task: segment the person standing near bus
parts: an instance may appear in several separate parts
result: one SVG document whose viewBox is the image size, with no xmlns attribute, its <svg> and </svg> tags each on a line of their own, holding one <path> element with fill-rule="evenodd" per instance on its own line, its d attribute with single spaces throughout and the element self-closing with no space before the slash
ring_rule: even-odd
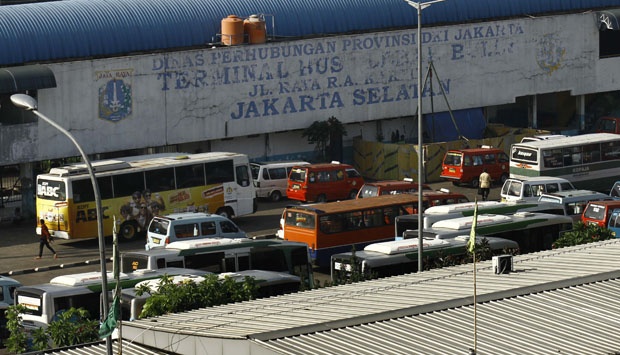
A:
<svg viewBox="0 0 620 355">
<path fill-rule="evenodd" d="M 483 201 L 487 201 L 492 181 L 491 177 L 488 173 L 486 168 L 485 167 L 479 178 L 479 182 L 480 194 L 482 195 L 482 199 Z"/>
<path fill-rule="evenodd" d="M 55 259 L 57 259 L 57 254 L 55 250 L 49 244 L 52 238 L 48 228 L 45 223 L 45 219 L 40 219 L 41 229 L 39 249 L 39 255 L 34 259 L 41 259 L 43 251 L 43 247 L 46 246 L 53 254 Z"/>
</svg>

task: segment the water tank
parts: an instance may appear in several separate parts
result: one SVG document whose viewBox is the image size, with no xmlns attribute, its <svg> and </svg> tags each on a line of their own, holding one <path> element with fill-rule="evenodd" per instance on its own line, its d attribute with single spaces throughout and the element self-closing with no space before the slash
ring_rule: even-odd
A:
<svg viewBox="0 0 620 355">
<path fill-rule="evenodd" d="M 242 19 L 235 15 L 230 15 L 221 21 L 221 27 L 222 43 L 225 45 L 235 45 L 242 44 L 244 40 L 244 25 Z"/>
<path fill-rule="evenodd" d="M 248 37 L 248 44 L 261 44 L 266 42 L 266 27 L 265 22 L 262 18 L 257 15 L 252 15 L 244 21 L 244 30 Z"/>
</svg>

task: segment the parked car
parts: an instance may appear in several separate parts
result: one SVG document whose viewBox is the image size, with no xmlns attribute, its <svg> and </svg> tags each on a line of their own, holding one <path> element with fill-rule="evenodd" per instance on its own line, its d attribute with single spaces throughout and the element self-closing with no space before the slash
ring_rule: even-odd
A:
<svg viewBox="0 0 620 355">
<path fill-rule="evenodd" d="M 147 233 L 147 242 L 144 248 L 147 250 L 164 247 L 173 242 L 181 240 L 189 240 L 205 238 L 247 238 L 247 234 L 243 231 L 233 222 L 227 218 L 220 215 L 201 213 L 193 213 L 180 213 L 154 217 L 149 225 Z"/>
<path fill-rule="evenodd" d="M 287 197 L 287 183 L 288 177 L 293 167 L 308 164 L 308 162 L 302 161 L 269 161 L 267 162 L 256 162 L 250 163 L 252 174 L 257 195 L 258 198 L 267 198 L 274 202 L 278 201 L 283 197 Z"/>
</svg>

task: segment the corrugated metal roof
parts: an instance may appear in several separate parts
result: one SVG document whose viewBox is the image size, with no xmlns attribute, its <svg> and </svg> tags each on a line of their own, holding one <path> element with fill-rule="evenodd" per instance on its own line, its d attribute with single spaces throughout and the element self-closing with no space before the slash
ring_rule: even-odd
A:
<svg viewBox="0 0 620 355">
<path fill-rule="evenodd" d="M 395 353 L 448 354 L 465 353 L 473 344 L 473 268 L 471 264 L 276 297 L 142 320 L 125 324 L 123 334 L 137 342 L 151 345 L 155 338 L 160 345 L 175 340 L 175 347 L 185 347 L 181 342 L 197 343 L 199 339 L 251 339 L 273 352 L 282 354 Z M 617 260 L 620 250 L 620 239 L 514 257 L 514 273 L 498 275 L 493 274 L 491 262 L 478 263 L 476 268 L 477 332 L 479 354 L 552 353 L 607 353 L 614 347 L 620 352 L 620 336 L 617 332 L 620 316 L 620 265 Z M 583 347 L 590 351 L 579 351 Z"/>
<path fill-rule="evenodd" d="M 101 341 L 101 342 L 58 349 L 52 349 L 42 352 L 36 352 L 37 354 L 46 355 L 51 354 L 74 355 L 107 355 L 107 346 L 105 341 Z M 173 352 L 163 351 L 127 341 L 123 341 L 121 349 L 123 353 L 131 355 L 166 355 L 177 354 Z M 118 341 L 114 340 L 112 343 L 112 354 L 120 354 L 119 349 Z"/>
<path fill-rule="evenodd" d="M 183 47 L 204 46 L 208 43 L 219 42 L 221 20 L 232 13 L 244 18 L 252 14 L 266 14 L 271 35 L 287 37 L 311 36 L 355 32 L 412 26 L 417 25 L 417 11 L 402 0 L 337 0 L 291 1 L 261 0 L 241 2 L 213 0 L 66 0 L 60 1 L 4 6 L 0 6 L 0 47 L 12 49 L 0 52 L 0 65 L 5 66 L 44 61 L 53 61 L 78 58 L 122 55 L 137 52 L 164 50 Z M 571 12 L 620 6 L 620 0 L 512 0 L 508 1 L 486 0 L 447 0 L 423 11 L 423 23 L 427 25 L 471 21 L 558 12 Z M 275 30 L 271 30 L 271 19 L 275 23 Z"/>
</svg>

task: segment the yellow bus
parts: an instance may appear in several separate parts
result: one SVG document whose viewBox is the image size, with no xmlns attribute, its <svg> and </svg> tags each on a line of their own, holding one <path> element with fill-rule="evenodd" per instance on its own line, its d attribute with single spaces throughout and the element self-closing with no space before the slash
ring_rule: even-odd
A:
<svg viewBox="0 0 620 355">
<path fill-rule="evenodd" d="M 104 235 L 111 235 L 113 230 L 113 216 L 116 216 L 120 240 L 131 240 L 145 232 L 153 216 L 181 212 L 200 212 L 215 213 L 229 218 L 254 213 L 257 208 L 256 194 L 251 175 L 248 156 L 242 154 L 222 152 L 211 152 L 197 154 L 167 153 L 119 158 L 92 162 L 99 188 L 102 202 Z M 47 174 L 38 175 L 36 181 L 36 206 L 37 220 L 44 219 L 54 237 L 64 239 L 96 238 L 98 234 L 96 206 L 91 179 L 85 164 L 79 163 L 51 169 Z M 40 235 L 40 227 L 35 231 Z"/>
</svg>

